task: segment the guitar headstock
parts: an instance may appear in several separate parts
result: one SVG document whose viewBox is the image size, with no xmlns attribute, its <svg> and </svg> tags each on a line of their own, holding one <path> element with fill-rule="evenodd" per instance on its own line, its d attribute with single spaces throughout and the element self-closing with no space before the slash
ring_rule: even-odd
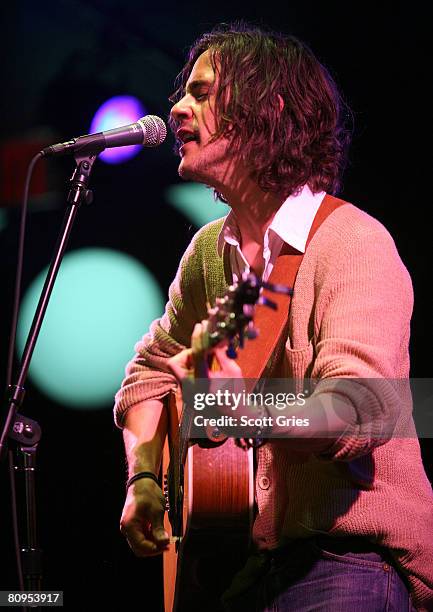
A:
<svg viewBox="0 0 433 612">
<path fill-rule="evenodd" d="M 227 355 L 232 358 L 236 358 L 235 341 L 243 349 L 245 337 L 252 339 L 258 336 L 258 331 L 254 326 L 254 313 L 256 304 L 262 304 L 274 309 L 277 307 L 275 303 L 261 295 L 262 287 L 272 291 L 291 295 L 293 290 L 281 285 L 272 285 L 261 281 L 256 274 L 252 272 L 243 274 L 240 281 L 230 286 L 224 297 L 217 299 L 214 307 L 208 310 L 208 341 L 211 349 L 225 340 L 228 341 Z"/>
</svg>

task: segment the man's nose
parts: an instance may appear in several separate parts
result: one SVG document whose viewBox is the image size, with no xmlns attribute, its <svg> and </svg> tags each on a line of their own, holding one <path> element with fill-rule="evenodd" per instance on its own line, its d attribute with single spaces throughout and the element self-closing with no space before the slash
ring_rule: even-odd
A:
<svg viewBox="0 0 433 612">
<path fill-rule="evenodd" d="M 171 118 L 177 122 L 192 117 L 192 111 L 191 106 L 188 100 L 188 96 L 185 96 L 179 100 L 172 108 L 170 112 Z"/>
</svg>

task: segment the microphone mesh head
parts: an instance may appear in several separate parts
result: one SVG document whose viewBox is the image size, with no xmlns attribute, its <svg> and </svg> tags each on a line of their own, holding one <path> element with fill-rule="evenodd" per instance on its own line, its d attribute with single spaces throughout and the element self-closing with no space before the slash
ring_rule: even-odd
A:
<svg viewBox="0 0 433 612">
<path fill-rule="evenodd" d="M 141 127 L 143 131 L 143 146 L 152 147 L 160 145 L 165 140 L 167 133 L 166 125 L 160 117 L 153 115 L 146 115 L 137 122 Z"/>
</svg>

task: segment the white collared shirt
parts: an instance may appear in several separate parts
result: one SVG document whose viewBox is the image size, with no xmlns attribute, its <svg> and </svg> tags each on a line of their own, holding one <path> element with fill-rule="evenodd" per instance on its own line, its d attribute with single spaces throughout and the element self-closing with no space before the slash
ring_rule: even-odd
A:
<svg viewBox="0 0 433 612">
<path fill-rule="evenodd" d="M 263 281 L 267 281 L 272 271 L 276 259 L 284 242 L 304 254 L 310 229 L 318 209 L 325 195 L 325 191 L 313 194 L 308 185 L 304 185 L 301 191 L 296 195 L 289 196 L 277 211 L 271 223 L 265 232 L 263 254 L 264 264 Z M 250 267 L 241 250 L 240 243 L 240 233 L 234 213 L 230 211 L 224 223 L 218 238 L 218 252 L 221 257 L 224 242 L 229 245 L 230 264 L 233 276 L 233 282 L 237 282 L 244 272 L 250 272 Z"/>
</svg>

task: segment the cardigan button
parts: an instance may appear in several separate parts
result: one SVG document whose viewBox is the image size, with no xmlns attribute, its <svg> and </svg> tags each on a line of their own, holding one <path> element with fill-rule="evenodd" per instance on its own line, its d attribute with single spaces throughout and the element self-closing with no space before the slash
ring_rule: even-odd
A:
<svg viewBox="0 0 433 612">
<path fill-rule="evenodd" d="M 270 480 L 269 478 L 265 476 L 261 476 L 258 480 L 258 483 L 259 487 L 263 490 L 267 490 L 270 486 Z"/>
</svg>

